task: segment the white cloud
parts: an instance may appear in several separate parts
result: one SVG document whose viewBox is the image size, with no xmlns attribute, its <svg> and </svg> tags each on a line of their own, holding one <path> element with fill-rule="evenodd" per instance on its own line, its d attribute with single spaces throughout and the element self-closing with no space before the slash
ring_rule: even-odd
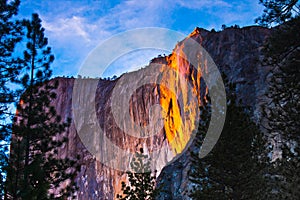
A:
<svg viewBox="0 0 300 200">
<path fill-rule="evenodd" d="M 172 12 L 172 3 L 164 0 L 145 1 L 135 0 L 128 0 L 130 1 L 125 1 L 118 5 L 112 9 L 110 15 L 107 16 L 108 19 L 115 19 L 115 23 L 120 27 L 124 29 L 128 29 L 140 27 L 153 26 L 158 26 L 165 25 L 166 20 L 163 20 L 168 18 Z"/>
<path fill-rule="evenodd" d="M 230 7 L 233 5 L 231 5 L 225 1 L 221 0 L 192 0 L 188 1 L 182 0 L 176 0 L 175 3 L 176 3 L 180 6 L 191 9 L 204 9 L 211 8 L 222 7 L 222 8 L 226 7 Z"/>
<path fill-rule="evenodd" d="M 106 38 L 109 34 L 113 34 L 122 31 L 130 29 L 151 26 L 165 26 L 172 11 L 170 6 L 166 1 L 160 0 L 149 1 L 127 0 L 128 1 L 123 1 L 112 8 L 104 15 L 99 14 L 98 16 L 93 13 L 93 17 L 89 15 L 85 16 L 83 15 L 94 5 L 90 5 L 88 8 L 84 5 L 74 3 L 71 8 L 67 7 L 65 11 L 57 15 L 50 13 L 43 15 L 44 19 L 44 25 L 48 32 L 53 32 L 54 37 L 60 37 L 64 38 L 66 37 L 81 36 L 87 43 L 94 42 L 94 40 L 100 41 Z M 91 8 L 96 12 L 97 12 L 97 8 Z"/>
<path fill-rule="evenodd" d="M 47 12 L 40 11 L 46 33 L 50 40 L 50 43 L 53 47 L 56 58 L 55 64 L 58 73 L 77 74 L 80 66 L 87 56 L 89 52 L 101 42 L 118 32 L 141 27 L 165 26 L 168 22 L 168 18 L 171 14 L 173 10 L 167 9 L 170 7 L 166 1 L 160 0 L 150 1 L 128 0 L 129 1 L 124 1 L 112 7 L 104 13 L 100 10 L 102 10 L 98 1 L 93 1 L 88 6 L 76 1 L 71 5 L 67 2 L 61 3 L 60 1 L 57 6 L 54 0 L 51 5 L 48 1 L 48 10 L 55 9 L 56 6 L 61 11 Z M 69 61 L 70 61 L 69 65 L 76 65 L 71 67 L 67 66 Z M 37 7 L 42 6 L 40 3 Z"/>
<path fill-rule="evenodd" d="M 58 19 L 54 23 L 53 21 L 51 22 L 47 20 L 44 21 L 43 25 L 48 32 L 52 32 L 52 34 L 56 37 L 61 37 L 65 38 L 68 36 L 79 36 L 86 40 L 86 42 L 90 42 L 90 36 L 88 32 L 88 29 L 93 30 L 97 27 L 94 25 L 90 25 L 85 23 L 85 19 L 80 17 L 74 16 L 72 18 Z"/>
</svg>

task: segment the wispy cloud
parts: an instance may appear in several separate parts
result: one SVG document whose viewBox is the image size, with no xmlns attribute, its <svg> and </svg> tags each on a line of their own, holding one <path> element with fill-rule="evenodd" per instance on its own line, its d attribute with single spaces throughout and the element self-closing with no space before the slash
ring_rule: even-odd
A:
<svg viewBox="0 0 300 200">
<path fill-rule="evenodd" d="M 43 24 L 45 28 L 48 32 L 52 32 L 55 37 L 64 37 L 64 38 L 72 36 L 79 36 L 83 38 L 86 42 L 91 42 L 90 34 L 88 30 L 94 31 L 92 30 L 96 29 L 96 25 L 89 24 L 85 23 L 85 19 L 80 17 L 74 16 L 70 18 L 60 19 L 55 19 L 58 21 L 52 22 L 54 21 L 45 20 Z"/>
<path fill-rule="evenodd" d="M 128 29 L 140 27 L 151 26 L 167 26 L 170 19 L 173 7 L 174 6 L 171 1 L 159 0 L 148 1 L 132 0 L 129 1 L 125 1 L 119 4 L 111 10 L 111 13 L 105 18 L 109 20 L 114 19 L 116 20 L 113 20 L 119 28 Z"/>
<path fill-rule="evenodd" d="M 231 7 L 233 6 L 229 3 L 225 1 L 221 0 L 200 0 L 202 1 L 196 0 L 192 0 L 188 1 L 182 0 L 175 0 L 175 3 L 179 5 L 180 6 L 191 9 L 205 9 L 218 8 Z"/>
<path fill-rule="evenodd" d="M 258 4 L 250 0 L 241 1 L 235 0 L 231 1 L 227 0 L 192 0 L 188 1 L 180 0 L 126 0 L 117 2 L 108 0 L 99 0 L 79 1 L 81 0 L 65 1 L 56 0 L 48 1 L 37 1 L 23 0 L 20 11 L 22 15 L 28 15 L 32 12 L 38 12 L 43 20 L 43 24 L 46 29 L 46 33 L 52 46 L 57 59 L 54 65 L 54 74 L 66 73 L 68 75 L 74 75 L 78 72 L 80 65 L 88 55 L 88 53 L 102 41 L 119 32 L 135 28 L 148 27 L 163 27 L 182 31 L 186 33 L 191 32 L 195 26 L 204 26 L 204 28 L 220 28 L 222 24 L 240 24 L 244 22 L 248 24 L 254 20 L 253 12 L 258 12 Z"/>
<path fill-rule="evenodd" d="M 54 47 L 54 53 L 58 54 L 55 65 L 59 67 L 59 71 L 56 73 L 64 73 L 69 70 L 69 74 L 76 74 L 79 70 L 80 65 L 94 47 L 112 35 L 119 32 L 135 28 L 154 26 L 158 26 L 163 27 L 168 25 L 172 10 L 168 9 L 169 5 L 164 0 L 146 1 L 131 0 L 127 1 L 124 1 L 111 7 L 104 14 L 98 1 L 92 1 L 88 7 L 80 3 L 74 3 L 69 7 L 68 2 L 60 3 L 60 10 L 65 9 L 61 12 L 53 12 L 42 13 L 43 24 L 47 30 L 47 34 L 51 40 Z M 67 61 L 71 61 L 72 67 L 67 67 Z M 47 8 L 55 7 L 55 2 Z M 140 63 L 138 59 L 136 63 Z M 151 59 L 150 55 L 149 58 L 144 58 Z M 133 68 L 131 64 L 131 69 Z"/>
<path fill-rule="evenodd" d="M 106 39 L 109 33 L 113 34 L 118 32 L 136 28 L 153 26 L 166 27 L 172 23 L 169 23 L 172 11 L 172 6 L 165 1 L 161 0 L 146 1 L 133 0 L 123 1 L 108 10 L 105 14 L 101 13 L 101 8 L 94 8 L 92 7 L 101 5 L 95 3 L 99 1 L 93 1 L 89 7 L 88 7 L 79 3 L 78 4 L 74 3 L 70 9 L 67 4 L 61 5 L 66 8 L 63 12 L 58 14 L 52 13 L 43 14 L 45 27 L 49 32 L 53 32 L 54 37 L 81 36 L 88 43 L 95 39 L 99 41 Z M 92 8 L 93 14 L 88 14 L 92 11 L 88 8 Z"/>
</svg>

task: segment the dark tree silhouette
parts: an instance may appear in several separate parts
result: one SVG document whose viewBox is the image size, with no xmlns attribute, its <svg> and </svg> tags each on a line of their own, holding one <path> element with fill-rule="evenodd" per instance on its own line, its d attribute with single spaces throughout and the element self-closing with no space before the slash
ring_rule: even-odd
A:
<svg viewBox="0 0 300 200">
<path fill-rule="evenodd" d="M 274 25 L 281 24 L 292 19 L 296 16 L 300 14 L 300 5 L 298 0 L 259 0 L 260 4 L 261 4 L 265 7 L 263 15 L 259 17 L 254 22 L 258 23 L 263 26 L 269 26 Z"/>
<path fill-rule="evenodd" d="M 8 162 L 8 151 L 9 141 L 11 133 L 11 127 L 12 115 L 9 110 L 9 106 L 14 102 L 17 94 L 9 85 L 14 79 L 18 75 L 20 67 L 20 59 L 13 57 L 15 49 L 16 44 L 20 42 L 22 34 L 21 27 L 21 22 L 11 19 L 18 13 L 18 8 L 20 1 L 17 0 L 9 2 L 5 0 L 1 0 L 0 3 L 0 197 L 4 196 L 5 186 L 6 169 Z"/>
<path fill-rule="evenodd" d="M 136 154 L 136 155 L 130 163 L 131 167 L 135 172 L 127 172 L 129 183 L 127 186 L 125 182 L 122 182 L 122 190 L 123 194 L 117 194 L 117 198 L 121 200 L 154 200 L 157 195 L 159 190 L 155 189 L 156 179 L 155 173 L 151 172 L 150 163 L 150 161 L 148 155 L 144 154 L 143 149 L 139 150 L 141 152 Z"/>
<path fill-rule="evenodd" d="M 41 20 L 37 14 L 33 14 L 31 20 L 24 20 L 23 24 L 26 29 L 26 39 L 27 43 L 24 53 L 22 76 L 19 81 L 22 85 L 24 90 L 17 108 L 17 112 L 12 129 L 13 133 L 11 144 L 11 153 L 7 177 L 7 188 L 6 199 L 64 199 L 71 196 L 76 189 L 74 178 L 79 168 L 76 163 L 76 159 L 64 158 L 58 158 L 59 149 L 67 140 L 63 133 L 70 124 L 70 119 L 62 119 L 57 114 L 55 108 L 51 105 L 51 101 L 56 98 L 55 90 L 58 86 L 58 82 L 49 81 L 52 72 L 49 65 L 54 61 L 54 57 L 51 53 L 51 49 L 48 45 L 48 41 L 44 34 L 44 29 L 41 25 Z"/>
<path fill-rule="evenodd" d="M 191 151 L 191 168 L 189 172 L 189 179 L 193 184 L 193 188 L 189 194 L 192 199 L 257 199 L 262 191 L 264 182 L 263 176 L 264 164 L 262 158 L 264 154 L 265 144 L 263 139 L 263 135 L 249 117 L 247 109 L 235 102 L 235 97 L 229 97 L 225 124 L 219 140 L 213 150 L 205 157 L 200 159 L 197 151 Z M 196 138 L 196 147 L 201 148 L 210 120 L 210 106 L 209 102 L 201 106 L 199 129 Z"/>
<path fill-rule="evenodd" d="M 272 34 L 267 41 L 264 48 L 264 64 L 272 67 L 270 74 L 268 89 L 266 95 L 270 98 L 270 102 L 264 105 L 264 115 L 268 122 L 266 129 L 272 143 L 270 143 L 272 160 L 267 173 L 269 193 L 263 198 L 270 199 L 297 199 L 300 195 L 300 167 L 300 146 L 299 148 L 300 140 L 299 132 L 300 128 L 300 39 L 300 31 L 299 0 L 293 0 L 283 1 L 281 0 L 264 1 L 265 9 L 263 16 L 258 19 L 261 24 L 270 26 L 275 23 L 280 25 L 272 29 Z"/>
</svg>

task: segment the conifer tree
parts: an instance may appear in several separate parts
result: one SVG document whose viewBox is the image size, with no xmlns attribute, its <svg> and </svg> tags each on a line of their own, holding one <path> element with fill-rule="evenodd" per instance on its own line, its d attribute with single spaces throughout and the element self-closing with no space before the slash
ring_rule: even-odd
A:
<svg viewBox="0 0 300 200">
<path fill-rule="evenodd" d="M 128 177 L 129 183 L 127 186 L 125 182 L 122 182 L 122 190 L 123 194 L 117 194 L 117 198 L 121 200 L 154 200 L 157 195 L 159 190 L 155 188 L 156 180 L 155 172 L 151 172 L 150 163 L 150 162 L 149 158 L 147 154 L 144 154 L 143 149 L 140 149 L 140 153 L 137 153 L 136 155 L 130 163 L 131 167 L 135 172 L 128 171 L 127 173 Z"/>
<path fill-rule="evenodd" d="M 262 4 L 265 8 L 263 12 L 263 15 L 259 17 L 254 22 L 258 23 L 263 26 L 269 26 L 274 25 L 281 24 L 292 19 L 296 16 L 300 14 L 300 5 L 298 0 L 259 0 L 259 3 Z"/>
<path fill-rule="evenodd" d="M 299 135 L 300 125 L 300 51 L 300 42 L 298 38 L 300 37 L 300 17 L 297 18 L 285 23 L 275 31 L 268 41 L 265 48 L 265 57 L 266 64 L 273 66 L 272 75 L 269 81 L 269 85 L 267 95 L 270 99 L 270 103 L 264 105 L 264 115 L 268 120 L 268 125 L 266 129 L 272 143 L 270 143 L 272 155 L 277 154 L 282 156 L 273 156 L 272 163 L 270 166 L 273 173 L 272 177 L 276 177 L 277 186 L 273 193 L 279 198 L 294 199 L 289 195 L 295 192 L 300 196 L 299 187 L 295 187 L 295 183 L 299 181 L 299 176 L 292 175 L 299 173 L 299 160 L 300 139 Z M 274 180 L 275 178 L 270 179 Z"/>
<path fill-rule="evenodd" d="M 11 133 L 11 126 L 12 116 L 9 110 L 9 106 L 15 101 L 16 94 L 14 90 L 11 89 L 10 85 L 14 78 L 18 75 L 20 67 L 20 59 L 13 57 L 16 44 L 20 42 L 22 34 L 20 21 L 11 19 L 18 13 L 19 0 L 11 1 L 4 0 L 0 0 L 0 198 L 4 195 L 5 187 L 6 168 L 8 163 L 8 152 L 9 140 Z"/>
<path fill-rule="evenodd" d="M 65 158 L 58 158 L 59 149 L 68 139 L 62 134 L 70 124 L 70 119 L 62 119 L 56 112 L 55 108 L 51 105 L 51 101 L 57 97 L 54 91 L 58 86 L 58 82 L 50 81 L 51 73 L 50 64 L 54 61 L 54 57 L 51 53 L 51 49 L 48 45 L 48 41 L 44 34 L 44 29 L 41 25 L 41 20 L 37 14 L 33 14 L 31 20 L 24 20 L 23 24 L 26 29 L 26 48 L 24 52 L 24 57 L 22 75 L 20 82 L 24 89 L 23 94 L 17 107 L 17 112 L 12 129 L 13 133 L 11 144 L 11 150 L 9 168 L 7 176 L 7 189 L 6 198 L 9 199 L 64 199 L 71 196 L 76 191 L 76 186 L 74 182 L 74 177 L 79 169 L 75 159 Z"/>
<path fill-rule="evenodd" d="M 264 106 L 264 116 L 268 121 L 266 129 L 271 141 L 270 145 L 272 156 L 275 153 L 280 156 L 273 156 L 271 163 L 268 170 L 268 184 L 269 192 L 265 198 L 280 199 L 297 199 L 300 195 L 300 190 L 299 186 L 300 180 L 299 172 L 300 160 L 300 138 L 299 134 L 300 126 L 300 39 L 300 5 L 298 0 L 280 1 L 282 0 L 274 0 L 265 5 L 265 13 L 258 20 L 259 24 L 270 26 L 275 22 L 278 26 L 273 29 L 272 34 L 267 41 L 264 48 L 264 64 L 268 66 L 272 66 L 271 75 L 266 95 L 270 98 L 270 102 Z"/>
<path fill-rule="evenodd" d="M 213 150 L 205 157 L 200 159 L 197 152 L 191 152 L 191 168 L 189 174 L 189 179 L 193 184 L 193 188 L 190 193 L 191 199 L 258 199 L 264 184 L 263 173 L 264 165 L 262 161 L 265 146 L 264 144 L 263 135 L 255 124 L 251 120 L 244 106 L 237 104 L 234 97 L 229 97 L 228 102 L 226 118 L 223 130 L 219 139 Z M 200 149 L 209 124 L 210 112 L 210 106 L 209 102 L 201 107 L 199 130 L 196 137 L 197 141 L 196 146 Z"/>
</svg>

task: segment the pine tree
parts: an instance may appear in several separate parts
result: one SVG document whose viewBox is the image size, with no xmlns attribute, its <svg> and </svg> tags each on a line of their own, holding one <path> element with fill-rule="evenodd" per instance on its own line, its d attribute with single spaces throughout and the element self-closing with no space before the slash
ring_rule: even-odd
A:
<svg viewBox="0 0 300 200">
<path fill-rule="evenodd" d="M 9 107 L 15 100 L 16 95 L 15 91 L 11 89 L 9 85 L 14 79 L 18 75 L 20 67 L 20 59 L 14 58 L 13 55 L 15 48 L 16 44 L 20 42 L 22 33 L 21 29 L 21 25 L 19 21 L 11 19 L 17 14 L 19 3 L 21 3 L 17 0 L 13 1 L 1 0 L 0 3 L 0 198 L 4 195 L 5 187 L 6 168 L 8 163 L 8 150 L 9 140 L 11 132 L 11 126 L 12 116 L 9 110 Z"/>
<path fill-rule="evenodd" d="M 54 61 L 54 57 L 51 53 L 51 49 L 48 45 L 48 41 L 44 34 L 44 29 L 41 25 L 41 20 L 37 14 L 33 14 L 31 20 L 24 20 L 23 24 L 26 29 L 26 38 L 27 42 L 24 54 L 24 58 L 22 74 L 20 81 L 24 89 L 23 94 L 17 107 L 17 112 L 13 126 L 13 134 L 11 144 L 11 150 L 9 168 L 7 179 L 7 199 L 22 199 L 26 200 L 39 199 L 64 199 L 71 196 L 76 190 L 74 179 L 78 169 L 75 159 L 65 158 L 58 158 L 57 154 L 60 148 L 67 140 L 63 133 L 70 124 L 70 119 L 62 119 L 56 112 L 55 108 L 51 105 L 51 101 L 57 97 L 54 91 L 58 86 L 58 82 L 49 81 L 51 77 L 51 73 L 50 64 Z"/>
<path fill-rule="evenodd" d="M 155 173 L 157 172 L 152 173 L 151 170 L 150 165 L 150 161 L 148 155 L 143 153 L 143 149 L 140 149 L 140 153 L 137 153 L 136 155 L 130 163 L 131 167 L 135 172 L 128 171 L 127 173 L 128 177 L 129 183 L 127 186 L 125 182 L 122 182 L 122 188 L 123 194 L 117 194 L 117 198 L 121 200 L 154 200 L 157 195 L 159 190 L 155 188 L 156 178 Z"/>
<path fill-rule="evenodd" d="M 255 20 L 256 23 L 258 23 L 263 26 L 269 26 L 279 24 L 281 24 L 292 19 L 296 16 L 300 14 L 300 5 L 298 1 L 299 0 L 259 0 L 260 4 L 261 4 L 265 7 L 263 15 Z"/>
<path fill-rule="evenodd" d="M 300 160 L 300 138 L 299 134 L 300 126 L 300 39 L 300 6 L 298 0 L 281 1 L 275 0 L 265 4 L 265 14 L 257 20 L 260 24 L 269 26 L 273 23 L 280 25 L 273 29 L 272 34 L 267 41 L 264 48 L 264 64 L 273 67 L 269 81 L 267 95 L 270 99 L 270 103 L 264 105 L 264 116 L 268 121 L 266 128 L 271 141 L 270 146 L 273 157 L 268 170 L 268 183 L 270 192 L 266 198 L 279 199 L 297 199 L 300 195 L 300 190 L 299 186 L 300 180 L 299 172 Z M 275 153 L 280 156 L 274 156 Z"/>
<path fill-rule="evenodd" d="M 275 193 L 277 196 L 281 195 L 286 199 L 292 199 L 289 194 L 293 191 L 300 195 L 299 188 L 294 186 L 295 182 L 299 182 L 300 177 L 292 175 L 294 173 L 299 173 L 299 168 L 293 167 L 299 165 L 299 149 L 300 139 L 299 135 L 300 125 L 300 59 L 300 42 L 298 38 L 300 37 L 300 19 L 299 17 L 280 26 L 274 33 L 269 40 L 265 48 L 265 52 L 266 64 L 273 66 L 272 75 L 269 81 L 269 86 L 267 96 L 271 99 L 270 103 L 264 106 L 264 115 L 268 120 L 268 125 L 266 128 L 270 137 L 274 142 L 270 145 L 272 148 L 270 152 L 280 154 L 282 151 L 282 156 L 273 156 L 274 163 L 271 165 L 274 176 L 279 177 L 277 181 L 277 188 Z"/>
<path fill-rule="evenodd" d="M 248 110 L 235 102 L 235 97 L 229 97 L 226 118 L 223 130 L 219 139 L 213 150 L 205 157 L 200 159 L 197 151 L 191 152 L 191 168 L 189 174 L 189 179 L 193 184 L 193 188 L 190 193 L 191 199 L 259 199 L 259 196 L 262 191 L 262 184 L 264 184 L 263 172 L 265 163 L 261 160 L 264 156 L 264 144 L 263 135 L 252 121 L 247 113 Z M 210 115 L 210 104 L 208 103 L 201 107 L 201 111 L 199 129 L 197 135 L 196 147 L 201 148 L 209 123 Z"/>
</svg>

